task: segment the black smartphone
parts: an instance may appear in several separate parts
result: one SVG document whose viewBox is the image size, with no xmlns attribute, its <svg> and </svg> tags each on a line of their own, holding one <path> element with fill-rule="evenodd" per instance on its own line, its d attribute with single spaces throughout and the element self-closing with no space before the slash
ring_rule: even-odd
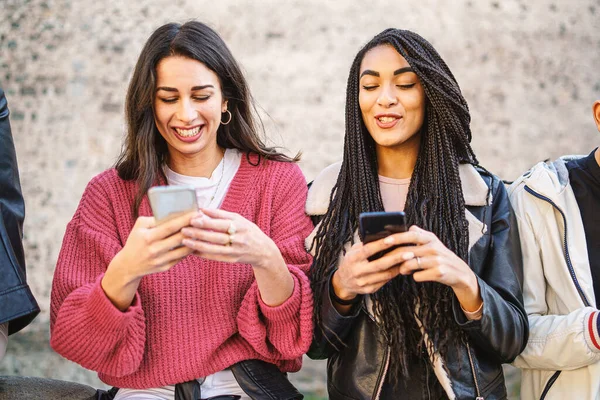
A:
<svg viewBox="0 0 600 400">
<path fill-rule="evenodd" d="M 407 231 L 406 216 L 404 212 L 367 212 L 359 214 L 359 225 L 360 235 L 364 244 L 382 239 L 392 234 Z M 369 261 L 376 260 L 388 252 L 398 247 L 399 246 L 394 246 L 369 257 Z"/>
</svg>

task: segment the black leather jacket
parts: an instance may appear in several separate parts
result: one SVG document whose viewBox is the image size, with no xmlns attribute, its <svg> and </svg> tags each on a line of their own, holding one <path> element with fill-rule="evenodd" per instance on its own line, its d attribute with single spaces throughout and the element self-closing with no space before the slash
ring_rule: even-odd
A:
<svg viewBox="0 0 600 400">
<path fill-rule="evenodd" d="M 478 277 L 480 291 L 484 304 L 482 319 L 475 321 L 468 321 L 455 297 L 453 311 L 455 322 L 467 332 L 469 346 L 461 346 L 458 351 L 449 351 L 444 361 L 447 366 L 452 387 L 457 399 L 475 399 L 480 396 L 487 400 L 505 399 L 507 395 L 501 363 L 510 363 L 526 346 L 528 335 L 528 322 L 522 299 L 522 261 L 516 221 L 503 184 L 499 179 L 478 170 L 492 192 L 493 203 L 489 206 L 467 207 L 470 212 L 488 227 L 486 233 L 473 246 L 469 254 L 469 264 Z M 328 358 L 328 390 L 330 399 L 375 399 L 384 381 L 389 363 L 388 349 L 379 339 L 380 335 L 378 327 L 362 303 L 351 315 L 341 316 L 334 307 L 328 293 L 324 293 L 322 315 L 328 338 L 323 337 L 319 329 L 309 355 L 313 358 Z M 402 399 L 401 394 L 390 395 L 395 399 Z M 341 350 L 337 351 L 330 343 L 334 343 Z"/>
<path fill-rule="evenodd" d="M 9 113 L 4 92 L 0 87 L 0 229 L 0 324 L 9 321 L 9 334 L 15 333 L 30 323 L 40 311 L 36 301 L 31 292 L 26 282 L 25 263 L 22 242 L 22 227 L 25 210 L 19 179 L 16 156 L 9 120 Z"/>
</svg>

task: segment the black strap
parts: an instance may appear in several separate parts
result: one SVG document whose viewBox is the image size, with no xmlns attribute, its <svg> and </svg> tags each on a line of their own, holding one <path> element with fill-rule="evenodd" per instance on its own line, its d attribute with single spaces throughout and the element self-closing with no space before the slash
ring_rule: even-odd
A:
<svg viewBox="0 0 600 400">
<path fill-rule="evenodd" d="M 174 400 L 201 400 L 201 392 L 200 383 L 196 380 L 192 380 L 190 381 L 176 384 L 175 389 Z"/>
<path fill-rule="evenodd" d="M 288 379 L 285 373 L 281 372 L 276 365 L 260 360 L 253 359 L 239 362 L 230 367 L 238 383 L 244 392 L 253 399 L 267 400 L 302 400 L 304 397 L 293 385 Z"/>
</svg>

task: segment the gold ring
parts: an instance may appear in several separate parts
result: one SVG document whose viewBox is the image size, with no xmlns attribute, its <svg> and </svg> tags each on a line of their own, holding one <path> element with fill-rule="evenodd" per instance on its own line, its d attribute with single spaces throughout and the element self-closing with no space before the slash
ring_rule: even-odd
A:
<svg viewBox="0 0 600 400">
<path fill-rule="evenodd" d="M 417 266 L 419 270 L 423 269 L 421 267 L 420 257 L 416 257 L 417 262 Z"/>
<path fill-rule="evenodd" d="M 234 234 L 229 234 L 229 243 L 228 241 L 227 246 L 229 246 L 233 245 L 234 239 Z"/>
<path fill-rule="evenodd" d="M 233 221 L 230 221 L 230 224 L 228 229 L 227 232 L 230 235 L 234 235 L 236 233 L 236 229 L 235 225 Z"/>
</svg>

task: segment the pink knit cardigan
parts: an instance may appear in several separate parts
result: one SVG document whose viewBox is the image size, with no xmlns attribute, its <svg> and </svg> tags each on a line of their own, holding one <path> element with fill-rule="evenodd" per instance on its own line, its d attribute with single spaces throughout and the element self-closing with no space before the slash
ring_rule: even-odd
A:
<svg viewBox="0 0 600 400">
<path fill-rule="evenodd" d="M 168 271 L 147 276 L 142 279 L 132 305 L 124 312 L 117 309 L 106 296 L 100 283 L 108 264 L 125 243 L 134 223 L 131 207 L 136 191 L 135 183 L 120 179 L 114 169 L 103 172 L 89 183 L 73 218 L 67 227 L 54 276 L 51 297 L 51 345 L 56 352 L 84 367 L 98 372 L 101 380 L 109 385 L 127 388 L 150 388 L 187 381 L 217 372 L 241 360 L 260 359 L 276 364 L 283 372 L 300 370 L 302 355 L 308 350 L 312 337 L 312 295 L 306 274 L 312 260 L 305 250 L 303 242 L 312 230 L 312 223 L 304 212 L 307 189 L 305 180 L 298 166 L 291 163 L 262 161 L 259 166 L 250 165 L 245 155 L 222 204 L 222 209 L 238 213 L 256 224 L 274 240 L 285 259 L 295 284 L 292 296 L 280 306 L 270 307 L 263 303 L 250 265 L 209 261 L 191 254 Z M 152 216 L 148 201 L 145 197 L 140 208 L 140 216 Z M 256 164 L 257 158 L 251 158 L 252 164 Z"/>
</svg>

